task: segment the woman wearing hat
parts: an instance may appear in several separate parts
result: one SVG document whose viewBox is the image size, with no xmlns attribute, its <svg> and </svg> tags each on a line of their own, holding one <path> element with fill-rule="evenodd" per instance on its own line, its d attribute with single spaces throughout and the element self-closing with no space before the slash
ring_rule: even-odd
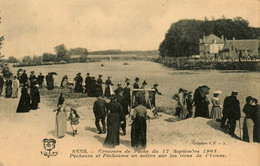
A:
<svg viewBox="0 0 260 166">
<path fill-rule="evenodd" d="M 211 100 L 212 104 L 213 104 L 211 112 L 211 118 L 217 121 L 220 121 L 222 117 L 221 112 L 221 108 L 219 107 L 221 107 L 220 103 L 220 99 L 218 97 L 220 93 L 221 95 L 221 91 L 214 91 L 213 94 L 213 98 Z"/>
<path fill-rule="evenodd" d="M 54 110 L 55 113 L 56 111 L 56 118 L 55 133 L 58 138 L 64 137 L 65 135 L 66 130 L 67 126 L 67 117 L 66 110 L 64 104 L 65 99 L 64 98 L 62 93 L 61 93 L 59 98 L 58 100 L 57 109 Z"/>
<path fill-rule="evenodd" d="M 104 142 L 104 146 L 107 147 L 113 148 L 118 145 L 120 144 L 119 135 L 120 124 L 121 120 L 124 120 L 123 112 L 121 104 L 116 101 L 115 95 L 113 95 L 109 98 L 112 100 L 107 104 L 108 115 L 107 113 L 107 135 Z"/>
<path fill-rule="evenodd" d="M 105 83 L 106 87 L 105 89 L 105 93 L 104 96 L 108 98 L 111 96 L 110 86 L 112 86 L 113 85 L 111 81 L 111 77 L 109 75 L 108 78 Z"/>
<path fill-rule="evenodd" d="M 17 98 L 18 96 L 18 91 L 20 84 L 19 86 L 19 82 L 16 76 L 14 76 L 12 87 L 12 92 L 13 90 L 12 96 L 13 98 Z"/>
<path fill-rule="evenodd" d="M 21 94 L 18 106 L 16 112 L 16 113 L 20 113 L 29 112 L 30 110 L 30 97 L 28 93 L 27 88 L 22 88 L 21 93 Z"/>
<path fill-rule="evenodd" d="M 31 101 L 32 101 L 31 105 L 31 109 L 36 110 L 38 107 L 39 102 L 40 104 L 40 97 L 39 88 L 38 90 L 39 86 L 37 83 L 34 87 L 33 89 L 32 87 L 31 96 Z"/>
</svg>

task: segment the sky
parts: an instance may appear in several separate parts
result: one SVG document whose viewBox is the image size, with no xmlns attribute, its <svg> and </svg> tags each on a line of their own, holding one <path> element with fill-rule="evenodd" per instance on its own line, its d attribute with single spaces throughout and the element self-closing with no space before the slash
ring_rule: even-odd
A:
<svg viewBox="0 0 260 166">
<path fill-rule="evenodd" d="M 209 19 L 214 18 L 220 18 L 224 15 L 227 18 L 233 18 L 239 16 L 249 21 L 249 25 L 255 27 L 260 27 L 260 0 L 22 0 L 0 0 L 0 6 L 2 21 L 0 25 L 0 34 L 5 36 L 4 45 L 0 52 L 6 57 L 13 56 L 19 58 L 28 55 L 41 55 L 45 52 L 49 52 L 54 53 L 54 47 L 60 44 L 64 44 L 68 48 L 84 47 L 91 51 L 112 49 L 131 50 L 157 50 L 171 24 L 181 19 L 196 19 L 203 20 L 205 16 Z"/>
</svg>

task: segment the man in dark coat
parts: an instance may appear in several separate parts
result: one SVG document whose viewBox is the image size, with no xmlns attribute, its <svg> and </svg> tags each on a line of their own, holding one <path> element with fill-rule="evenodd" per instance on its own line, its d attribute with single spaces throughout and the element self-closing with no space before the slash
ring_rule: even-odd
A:
<svg viewBox="0 0 260 166">
<path fill-rule="evenodd" d="M 103 82 L 102 79 L 102 75 L 99 75 L 99 78 L 97 80 L 97 88 L 96 89 L 97 97 L 102 96 L 103 96 L 103 90 L 102 86 Z"/>
<path fill-rule="evenodd" d="M 40 88 L 42 88 L 42 86 L 44 79 L 44 77 L 41 72 L 38 76 L 37 80 Z"/>
<path fill-rule="evenodd" d="M 229 128 L 228 126 L 229 132 L 229 134 L 232 136 L 236 135 L 234 134 L 236 126 L 236 121 L 240 119 L 241 117 L 240 104 L 238 99 L 237 98 L 238 92 L 236 91 L 232 91 L 231 96 L 229 96 L 224 99 L 223 108 L 223 116 L 221 122 L 221 128 L 225 128 L 226 122 L 228 119 Z"/>
<path fill-rule="evenodd" d="M 4 80 L 1 73 L 0 76 L 0 97 L 2 95 L 4 83 Z"/>
<path fill-rule="evenodd" d="M 28 83 L 28 77 L 26 73 L 26 70 L 24 70 L 20 78 L 20 82 L 24 88 L 25 87 L 26 87 Z"/>
<path fill-rule="evenodd" d="M 117 97 L 118 95 L 120 94 L 118 93 L 124 90 L 122 86 L 121 87 L 121 83 L 117 83 L 119 84 L 116 86 L 118 86 L 116 90 L 114 92 Z"/>
<path fill-rule="evenodd" d="M 106 110 L 106 104 L 107 104 L 103 97 L 98 97 L 96 101 L 94 103 L 93 110 L 95 117 L 95 124 L 99 132 L 99 134 L 106 133 L 106 128 L 105 119 L 107 111 Z M 103 130 L 101 129 L 100 124 L 100 119 L 101 121 Z"/>
<path fill-rule="evenodd" d="M 126 99 L 128 103 L 129 108 L 131 104 L 131 96 L 130 91 L 131 93 L 130 84 L 129 82 L 126 82 L 126 87 L 124 89 L 123 95 Z"/>
<path fill-rule="evenodd" d="M 126 98 L 125 97 L 124 95 L 123 97 L 123 89 L 119 89 L 118 91 L 118 95 L 116 97 L 116 101 L 120 103 L 122 107 L 123 113 L 124 116 L 122 120 L 123 122 L 122 124 L 121 122 L 121 127 L 123 131 L 123 135 L 126 135 L 126 115 L 128 115 L 129 114 L 128 109 L 128 103 Z"/>
<path fill-rule="evenodd" d="M 150 89 L 154 89 L 156 91 L 151 91 L 149 95 L 149 97 L 151 101 L 151 105 L 154 107 L 156 107 L 155 96 L 156 94 L 161 95 L 162 95 L 158 90 L 157 88 L 159 84 L 155 83 L 157 84 L 153 84 L 155 85 Z"/>
</svg>

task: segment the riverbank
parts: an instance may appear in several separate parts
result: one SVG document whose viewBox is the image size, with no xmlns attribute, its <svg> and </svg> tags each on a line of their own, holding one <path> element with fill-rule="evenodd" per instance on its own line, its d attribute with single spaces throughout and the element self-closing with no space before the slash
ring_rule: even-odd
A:
<svg viewBox="0 0 260 166">
<path fill-rule="evenodd" d="M 260 61 L 243 61 L 239 62 L 235 61 L 229 62 L 231 61 L 211 61 L 197 60 L 185 58 L 178 58 L 172 59 L 174 58 L 170 58 L 162 59 L 164 58 L 159 58 L 153 61 L 164 65 L 168 67 L 180 70 L 196 70 L 205 69 L 210 70 L 208 69 L 217 70 L 239 70 L 256 71 L 260 72 Z"/>
<path fill-rule="evenodd" d="M 106 150 L 103 146 L 106 134 L 98 134 L 95 124 L 95 118 L 93 114 L 92 108 L 95 98 L 88 98 L 80 99 L 83 101 L 77 109 L 80 119 L 78 130 L 79 134 L 73 137 L 69 122 L 67 122 L 67 131 L 65 137 L 59 139 L 55 137 L 55 114 L 53 111 L 56 105 L 50 104 L 50 100 L 47 101 L 48 95 L 42 97 L 39 110 L 32 110 L 28 113 L 17 114 L 16 109 L 19 99 L 8 99 L 0 96 L 0 102 L 1 106 L 0 113 L 1 122 L 0 131 L 2 133 L 0 142 L 3 146 L 0 152 L 0 164 L 9 166 L 24 165 L 85 165 L 86 162 L 90 163 L 97 162 L 97 158 L 78 158 L 77 160 L 69 155 L 76 149 L 87 149 L 90 155 L 97 155 L 99 149 Z M 253 154 L 257 154 L 256 150 L 260 145 L 253 143 L 251 144 L 240 141 L 224 133 L 220 130 L 219 123 L 210 119 L 198 118 L 179 121 L 175 116 L 159 113 L 159 117 L 150 119 L 147 123 L 147 146 L 146 150 L 150 152 L 149 156 L 154 149 L 159 150 L 162 154 L 162 149 L 177 150 L 195 149 L 200 150 L 202 155 L 204 149 L 218 149 L 217 154 L 222 154 L 227 157 L 222 158 L 222 162 L 230 162 L 234 163 L 235 159 L 239 156 L 239 162 L 235 162 L 237 166 L 241 162 L 250 160 L 251 165 L 256 165 L 257 155 L 241 156 L 241 151 L 247 150 L 247 153 Z M 131 131 L 131 120 L 127 116 L 127 134 L 124 136 L 120 135 L 120 145 L 113 150 L 120 150 L 124 151 L 128 149 L 132 152 L 130 135 Z M 56 141 L 56 146 L 53 152 L 58 152 L 57 156 L 48 158 L 40 152 L 45 150 L 41 141 L 45 138 L 54 138 Z M 110 159 L 102 157 L 98 159 L 99 162 L 106 162 Z M 185 159 L 176 156 L 173 161 L 179 162 Z M 78 103 L 78 99 L 66 98 L 66 101 L 70 100 Z M 144 159 L 137 157 L 135 161 Z M 237 127 L 236 133 L 239 135 L 239 131 Z M 202 163 L 206 158 L 202 156 Z M 160 158 L 156 158 L 156 161 L 162 160 Z M 51 100 L 57 101 L 57 97 Z M 188 158 L 191 160 L 195 160 L 195 158 Z M 31 160 L 24 160 L 25 157 Z M 61 162 L 66 159 L 66 163 Z M 210 158 L 214 162 L 214 158 Z"/>
</svg>

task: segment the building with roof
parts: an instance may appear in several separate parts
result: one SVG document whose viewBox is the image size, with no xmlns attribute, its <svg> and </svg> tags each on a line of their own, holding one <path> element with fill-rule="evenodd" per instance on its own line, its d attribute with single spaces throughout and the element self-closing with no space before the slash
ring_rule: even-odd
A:
<svg viewBox="0 0 260 166">
<path fill-rule="evenodd" d="M 203 39 L 200 39 L 199 43 L 199 47 L 200 57 L 209 58 L 217 58 L 219 54 L 219 53 L 223 48 L 225 42 L 224 41 L 224 37 L 222 34 L 221 38 L 220 38 L 213 34 L 208 35 L 210 36 L 203 36 Z"/>
<path fill-rule="evenodd" d="M 228 59 L 232 60 L 241 59 L 247 60 L 248 59 L 255 58 L 259 56 L 259 40 L 257 39 L 251 39 L 235 40 L 235 38 L 232 39 L 234 40 L 225 40 L 224 46 L 221 55 L 221 59 Z"/>
</svg>

